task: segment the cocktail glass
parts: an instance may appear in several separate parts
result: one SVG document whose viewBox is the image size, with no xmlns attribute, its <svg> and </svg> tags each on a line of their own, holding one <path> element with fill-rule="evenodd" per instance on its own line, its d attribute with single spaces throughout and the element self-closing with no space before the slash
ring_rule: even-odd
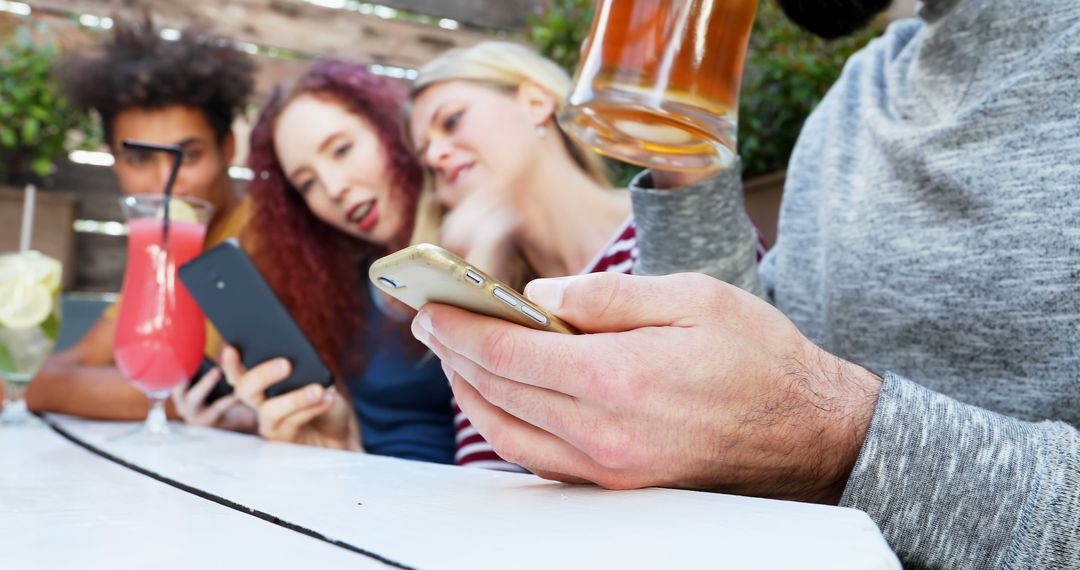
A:
<svg viewBox="0 0 1080 570">
<path fill-rule="evenodd" d="M 0 414 L 0 424 L 24 424 L 29 415 L 23 398 L 28 384 L 40 369 L 52 351 L 61 325 L 60 287 L 63 267 L 58 260 L 33 250 L 23 252 L 0 254 L 0 375 L 5 383 L 3 410 Z"/>
<path fill-rule="evenodd" d="M 177 276 L 178 267 L 197 256 L 202 250 L 207 225 L 214 209 L 205 201 L 187 197 L 144 194 L 124 197 L 122 204 L 129 228 L 128 256 L 116 326 L 114 353 L 116 363 L 127 378 L 146 392 L 152 404 L 145 423 L 131 435 L 142 441 L 154 442 L 166 440 L 170 433 L 165 412 L 165 402 L 171 389 L 190 379 L 200 364 L 204 350 L 205 326 L 204 315 Z M 165 213 L 167 200 L 169 213 L 167 225 Z"/>
</svg>

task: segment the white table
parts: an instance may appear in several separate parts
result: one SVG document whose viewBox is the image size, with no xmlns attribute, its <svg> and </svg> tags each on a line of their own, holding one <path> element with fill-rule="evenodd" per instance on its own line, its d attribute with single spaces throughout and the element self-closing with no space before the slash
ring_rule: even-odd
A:
<svg viewBox="0 0 1080 570">
<path fill-rule="evenodd" d="M 66 440 L 41 423 L 24 426 L 0 426 L 0 567 L 7 569 L 57 568 L 182 569 L 256 566 L 306 568 L 358 567 L 385 568 L 382 564 L 184 492 L 106 460 Z"/>
<path fill-rule="evenodd" d="M 162 477 L 239 506 L 236 510 L 183 491 L 89 453 L 47 430 L 21 440 L 0 428 L 0 516 L 0 536 L 34 545 L 17 551 L 26 561 L 45 545 L 62 545 L 71 552 L 42 562 L 102 560 L 130 549 L 139 563 L 152 553 L 171 552 L 188 567 L 199 560 L 246 560 L 244 567 L 268 560 L 268 567 L 342 567 L 384 566 L 374 558 L 301 535 L 240 511 L 256 511 L 408 568 L 473 568 L 660 567 L 889 569 L 901 567 L 872 521 L 864 513 L 849 509 L 665 489 L 614 492 L 586 486 L 568 486 L 525 475 L 435 465 L 263 441 L 252 437 L 206 429 L 188 430 L 198 439 L 168 447 L 140 446 L 109 440 L 132 425 L 53 417 L 63 430 L 108 454 Z M 7 473 L 23 463 L 30 465 L 21 476 Z M 92 517 L 103 523 L 87 529 L 82 519 Z M 70 501 L 88 503 L 72 511 Z"/>
</svg>

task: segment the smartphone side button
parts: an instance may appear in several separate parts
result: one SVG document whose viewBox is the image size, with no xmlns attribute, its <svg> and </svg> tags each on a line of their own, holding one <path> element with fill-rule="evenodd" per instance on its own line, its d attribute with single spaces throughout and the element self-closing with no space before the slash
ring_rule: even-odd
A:
<svg viewBox="0 0 1080 570">
<path fill-rule="evenodd" d="M 519 308 L 520 312 L 542 325 L 546 326 L 549 324 L 549 320 L 537 310 L 526 304 L 522 304 Z"/>
<path fill-rule="evenodd" d="M 393 279 L 389 277 L 384 276 L 380 276 L 377 280 L 381 284 L 386 287 L 393 289 L 398 289 L 404 287 Z"/>
<path fill-rule="evenodd" d="M 471 284 L 479 287 L 483 286 L 485 282 L 482 276 L 470 269 L 466 269 L 464 277 L 467 282 Z"/>
<path fill-rule="evenodd" d="M 519 307 L 519 303 L 516 297 L 512 294 L 500 287 L 496 286 L 493 290 L 493 295 L 501 301 L 512 307 L 517 308 Z"/>
</svg>

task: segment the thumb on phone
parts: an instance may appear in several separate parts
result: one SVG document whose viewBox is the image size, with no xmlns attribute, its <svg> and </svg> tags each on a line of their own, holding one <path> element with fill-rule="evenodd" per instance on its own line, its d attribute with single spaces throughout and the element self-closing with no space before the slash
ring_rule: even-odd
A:
<svg viewBox="0 0 1080 570">
<path fill-rule="evenodd" d="M 526 297 L 584 332 L 592 333 L 617 332 L 652 326 L 671 326 L 686 316 L 686 303 L 671 303 L 673 298 L 694 300 L 693 296 L 700 292 L 696 282 L 698 278 L 711 279 L 705 276 L 690 274 L 657 277 L 628 275 L 619 273 L 595 273 L 586 275 L 549 279 L 538 279 L 529 283 L 523 291 Z"/>
</svg>

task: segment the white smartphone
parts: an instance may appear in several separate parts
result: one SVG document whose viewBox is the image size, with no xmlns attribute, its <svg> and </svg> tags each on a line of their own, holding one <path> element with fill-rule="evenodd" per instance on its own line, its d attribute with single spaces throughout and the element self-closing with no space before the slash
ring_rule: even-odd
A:
<svg viewBox="0 0 1080 570">
<path fill-rule="evenodd" d="M 447 304 L 535 329 L 570 334 L 578 334 L 573 327 L 529 301 L 510 287 L 491 277 L 445 249 L 431 244 L 417 244 L 379 259 L 369 268 L 369 277 L 379 289 L 417 310 L 429 302 Z"/>
</svg>

